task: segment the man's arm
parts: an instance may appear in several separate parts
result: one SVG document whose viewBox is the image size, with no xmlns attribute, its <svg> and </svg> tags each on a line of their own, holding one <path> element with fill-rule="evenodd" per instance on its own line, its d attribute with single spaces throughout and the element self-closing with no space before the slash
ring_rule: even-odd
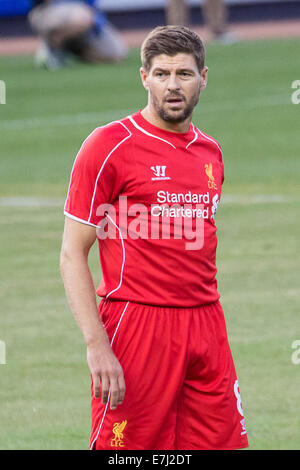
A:
<svg viewBox="0 0 300 470">
<path fill-rule="evenodd" d="M 60 266 L 68 301 L 77 323 L 83 334 L 87 347 L 87 361 L 93 378 L 94 396 L 99 399 L 100 393 L 100 381 L 102 385 L 102 403 L 107 403 L 110 389 L 110 409 L 115 409 L 123 400 L 125 392 L 125 382 L 122 367 L 113 352 L 105 329 L 99 316 L 96 299 L 96 294 L 93 279 L 88 264 L 88 254 L 96 239 L 96 228 L 73 220 L 66 217 L 60 261 Z"/>
</svg>

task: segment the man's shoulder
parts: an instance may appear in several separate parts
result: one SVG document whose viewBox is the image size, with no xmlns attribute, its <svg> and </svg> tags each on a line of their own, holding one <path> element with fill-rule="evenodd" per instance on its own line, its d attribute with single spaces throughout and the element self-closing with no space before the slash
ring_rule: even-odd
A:
<svg viewBox="0 0 300 470">
<path fill-rule="evenodd" d="M 95 128 L 88 136 L 84 141 L 83 146 L 87 149 L 92 149 L 106 153 L 110 152 L 126 142 L 131 136 L 131 133 L 124 122 L 127 120 L 123 119 L 118 121 L 114 121 L 100 127 Z"/>
<path fill-rule="evenodd" d="M 200 140 L 203 140 L 212 145 L 213 147 L 218 148 L 222 155 L 222 150 L 220 142 L 210 135 L 206 133 L 199 129 L 197 129 L 197 130 L 199 134 Z"/>
<path fill-rule="evenodd" d="M 96 128 L 94 130 L 90 135 L 95 141 L 108 141 L 111 139 L 121 140 L 132 135 L 126 124 L 126 117 L 125 119 L 117 120 Z"/>
<path fill-rule="evenodd" d="M 223 163 L 223 151 L 220 142 L 210 135 L 197 128 L 198 135 L 199 137 L 198 142 L 200 143 L 204 143 L 208 146 L 210 151 L 216 154 L 218 159 Z"/>
</svg>

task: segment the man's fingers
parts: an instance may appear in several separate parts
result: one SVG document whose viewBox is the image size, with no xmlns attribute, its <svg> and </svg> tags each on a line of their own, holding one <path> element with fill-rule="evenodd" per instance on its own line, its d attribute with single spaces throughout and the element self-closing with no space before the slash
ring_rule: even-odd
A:
<svg viewBox="0 0 300 470">
<path fill-rule="evenodd" d="M 112 410 L 122 403 L 124 398 L 125 392 L 125 383 L 123 375 L 116 378 L 112 377 L 103 376 L 101 380 L 102 390 L 102 394 L 101 396 L 103 404 L 106 404 L 110 399 L 110 407 Z M 99 393 L 94 397 L 99 398 Z M 94 387 L 94 394 L 95 392 L 95 385 Z"/>
<path fill-rule="evenodd" d="M 110 408 L 114 409 L 123 402 L 124 397 L 125 393 L 125 382 L 122 370 L 121 372 L 108 374 L 94 373 L 92 377 L 93 377 L 93 392 L 95 398 L 101 398 L 103 404 L 107 404 L 110 400 Z"/>
<path fill-rule="evenodd" d="M 100 397 L 100 377 L 98 376 L 93 376 L 93 391 L 95 399 Z"/>
<path fill-rule="evenodd" d="M 111 409 L 115 409 L 123 400 L 125 392 L 125 382 L 122 368 L 114 354 L 109 344 L 105 346 L 104 350 L 90 346 L 87 347 L 87 359 L 91 373 L 93 382 L 93 392 L 96 399 L 101 397 L 102 403 L 107 405 L 110 400 L 110 405 Z"/>
<path fill-rule="evenodd" d="M 109 381 L 107 376 L 105 374 L 102 378 L 101 382 L 102 384 L 102 403 L 105 404 L 108 402 L 109 392 Z"/>
<path fill-rule="evenodd" d="M 119 392 L 119 400 L 118 404 L 121 404 L 123 402 L 125 394 L 126 389 L 125 382 L 123 374 L 118 378 Z"/>
<path fill-rule="evenodd" d="M 119 391 L 118 380 L 115 378 L 111 378 L 110 387 L 110 407 L 112 410 L 116 408 L 119 403 Z"/>
</svg>

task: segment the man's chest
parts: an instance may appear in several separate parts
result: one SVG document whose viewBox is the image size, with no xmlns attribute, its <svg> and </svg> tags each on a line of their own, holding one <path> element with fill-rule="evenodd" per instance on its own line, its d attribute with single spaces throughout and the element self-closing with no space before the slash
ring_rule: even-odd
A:
<svg viewBox="0 0 300 470">
<path fill-rule="evenodd" d="M 127 167 L 126 178 L 123 195 L 127 197 L 129 203 L 138 203 L 149 205 L 158 203 L 165 204 L 209 204 L 216 195 L 220 198 L 223 174 L 223 167 L 217 151 L 214 152 L 204 146 L 194 145 L 193 149 L 175 148 L 167 145 L 163 146 L 149 146 L 141 148 L 137 147 Z"/>
</svg>

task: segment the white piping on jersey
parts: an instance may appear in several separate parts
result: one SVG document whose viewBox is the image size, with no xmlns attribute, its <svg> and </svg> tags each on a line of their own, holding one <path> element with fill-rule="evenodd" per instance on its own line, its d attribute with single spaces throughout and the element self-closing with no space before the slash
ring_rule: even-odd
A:
<svg viewBox="0 0 300 470">
<path fill-rule="evenodd" d="M 94 129 L 86 138 L 83 142 L 77 154 L 72 167 L 69 185 L 64 207 L 64 213 L 75 220 L 98 227 L 90 222 L 90 221 L 94 199 L 96 194 L 97 182 L 99 178 L 103 168 L 106 162 L 110 156 L 117 148 L 120 145 L 132 135 L 129 129 L 120 121 L 114 121 L 103 126 L 100 126 Z M 77 159 L 79 155 L 81 150 L 88 139 L 94 132 L 113 123 L 119 123 L 128 131 L 129 135 L 116 145 L 106 158 L 102 165 L 97 177 L 94 189 L 93 195 L 88 221 L 81 219 L 75 217 L 65 211 L 65 207 L 66 207 L 69 196 L 73 173 Z"/>
<path fill-rule="evenodd" d="M 198 139 L 198 135 L 193 124 L 192 125 L 195 136 L 193 140 L 188 144 L 187 143 L 186 149 L 188 149 L 188 147 L 192 144 Z"/>
<path fill-rule="evenodd" d="M 110 401 L 110 397 L 111 393 L 109 389 L 109 393 L 107 402 L 102 419 L 100 424 L 95 438 L 92 443 L 91 447 L 90 445 L 90 450 L 92 450 L 99 436 L 100 432 L 101 431 L 105 416 L 106 416 L 108 405 Z M 118 330 L 124 315 L 130 302 L 128 301 L 121 315 L 110 344 L 112 346 L 117 332 Z"/>
<path fill-rule="evenodd" d="M 99 181 L 100 176 L 105 165 L 109 158 L 116 149 L 123 143 L 132 136 L 132 134 L 128 128 L 122 123 L 119 121 L 114 121 L 123 125 L 129 133 L 129 135 L 127 136 L 118 143 L 110 152 L 105 159 L 100 169 L 95 182 L 94 190 L 91 204 L 90 208 L 90 212 L 88 220 L 89 223 L 92 215 L 93 206 L 96 193 L 97 189 L 98 179 Z"/>
<path fill-rule="evenodd" d="M 106 214 L 106 216 L 117 229 L 119 232 L 122 244 L 123 255 L 123 259 L 122 264 L 120 276 L 120 281 L 118 286 L 107 294 L 106 297 L 107 298 L 113 293 L 117 291 L 121 286 L 123 281 L 123 273 L 125 262 L 125 247 L 124 242 L 120 228 L 118 227 L 109 215 L 110 214 Z"/>
<path fill-rule="evenodd" d="M 217 146 L 221 153 L 222 155 L 222 150 L 220 146 L 215 140 L 210 137 L 206 135 L 201 131 L 198 129 L 197 129 L 200 134 L 206 139 L 212 142 Z"/>
<path fill-rule="evenodd" d="M 120 124 L 131 134 L 132 134 L 125 124 L 121 121 L 113 121 L 119 123 Z"/>
<path fill-rule="evenodd" d="M 177 148 L 170 142 L 164 139 L 150 133 L 141 127 L 136 123 L 132 117 L 133 116 L 128 116 L 128 117 L 134 126 L 139 130 L 145 134 L 153 138 L 155 138 L 164 142 L 168 144 L 174 148 L 175 149 Z"/>
</svg>

